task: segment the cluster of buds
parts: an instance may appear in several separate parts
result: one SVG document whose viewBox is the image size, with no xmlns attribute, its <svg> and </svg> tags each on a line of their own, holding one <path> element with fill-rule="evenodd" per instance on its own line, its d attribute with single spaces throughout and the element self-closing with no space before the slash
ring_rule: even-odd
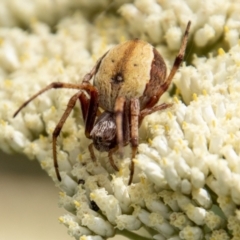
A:
<svg viewBox="0 0 240 240">
<path fill-rule="evenodd" d="M 21 152 L 32 158 L 36 158 L 61 190 L 58 203 L 69 212 L 58 219 L 68 227 L 69 234 L 79 240 L 102 240 L 120 233 L 133 239 L 179 240 L 224 239 L 239 239 L 240 206 L 240 104 L 240 72 L 239 17 L 240 5 L 234 1 L 216 1 L 204 2 L 170 1 L 160 3 L 156 0 L 119 1 L 112 11 L 117 9 L 121 16 L 100 15 L 101 20 L 91 25 L 81 12 L 64 19 L 60 17 L 66 13 L 50 14 L 54 19 L 43 19 L 37 11 L 40 2 L 36 0 L 27 15 L 19 8 L 18 17 L 13 17 L 13 5 L 2 4 L 9 23 L 16 24 L 18 18 L 27 25 L 26 16 L 34 16 L 48 23 L 32 21 L 29 26 L 31 33 L 27 33 L 19 28 L 0 28 L 0 35 L 0 149 L 8 153 Z M 137 154 L 134 160 L 136 168 L 133 183 L 128 185 L 130 152 L 127 146 L 123 160 L 114 154 L 114 160 L 119 167 L 118 173 L 110 165 L 106 154 L 97 154 L 97 161 L 93 162 L 87 148 L 90 143 L 84 135 L 84 125 L 78 105 L 75 110 L 69 117 L 59 138 L 58 157 L 62 181 L 57 180 L 52 161 L 51 135 L 74 91 L 70 90 L 50 91 L 27 106 L 16 119 L 11 118 L 14 112 L 27 98 L 52 81 L 79 83 L 85 73 L 89 72 L 95 61 L 118 40 L 134 35 L 156 45 L 169 66 L 175 55 L 174 50 L 178 50 L 186 24 L 190 20 L 192 22 L 188 56 L 214 45 L 223 36 L 230 49 L 225 51 L 221 48 L 216 50 L 216 56 L 200 57 L 193 56 L 192 65 L 183 65 L 173 80 L 176 87 L 175 96 L 165 93 L 160 101 L 173 103 L 173 107 L 163 112 L 157 112 L 145 118 L 139 131 L 140 141 Z M 80 1 L 79 6 L 94 14 L 94 4 L 90 1 Z M 68 3 L 60 0 L 58 9 L 71 9 Z M 58 30 L 53 34 L 50 30 L 50 25 L 58 21 Z M 141 228 L 148 229 L 143 238 L 135 232 Z M 110 1 L 99 1 L 99 8 L 103 9 Z M 128 31 L 126 34 L 126 26 L 130 26 Z M 194 48 L 190 49 L 193 42 Z"/>
</svg>

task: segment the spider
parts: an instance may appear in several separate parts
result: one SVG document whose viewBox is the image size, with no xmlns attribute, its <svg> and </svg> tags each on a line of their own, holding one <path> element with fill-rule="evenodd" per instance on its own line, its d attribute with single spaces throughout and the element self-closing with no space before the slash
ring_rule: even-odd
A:
<svg viewBox="0 0 240 240">
<path fill-rule="evenodd" d="M 81 84 L 76 84 L 57 82 L 53 82 L 38 92 L 20 106 L 13 116 L 14 117 L 30 102 L 38 96 L 48 90 L 53 88 L 55 89 L 60 88 L 75 89 L 80 90 L 72 96 L 69 101 L 66 109 L 52 134 L 52 138 L 53 160 L 56 174 L 59 181 L 61 180 L 57 159 L 56 141 L 67 118 L 79 99 L 85 124 L 85 134 L 87 138 L 92 139 L 92 143 L 88 146 L 91 157 L 95 162 L 95 157 L 93 147 L 102 152 L 106 151 L 110 162 L 113 168 L 118 172 L 118 168 L 115 164 L 112 156 L 115 151 L 122 153 L 122 148 L 130 143 L 132 149 L 130 169 L 129 186 L 132 182 L 134 171 L 134 159 L 137 152 L 138 142 L 138 130 L 144 117 L 154 112 L 162 110 L 172 106 L 172 104 L 163 103 L 159 105 L 156 104 L 161 96 L 168 88 L 176 72 L 182 63 L 186 48 L 191 21 L 189 21 L 186 28 L 180 48 L 168 77 L 166 77 L 167 68 L 162 57 L 153 46 L 146 42 L 138 39 L 129 40 L 112 48 L 103 55 L 97 62 L 91 71 L 85 75 Z M 89 83 L 93 77 L 93 84 Z"/>
</svg>

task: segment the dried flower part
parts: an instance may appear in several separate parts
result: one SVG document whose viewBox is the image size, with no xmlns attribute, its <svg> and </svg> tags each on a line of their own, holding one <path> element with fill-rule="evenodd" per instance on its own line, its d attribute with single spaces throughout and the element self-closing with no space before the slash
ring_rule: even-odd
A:
<svg viewBox="0 0 240 240">
<path fill-rule="evenodd" d="M 58 1 L 45 7 L 42 1 L 35 0 L 31 2 L 31 8 L 23 2 L 25 1 L 2 1 L 2 15 L 0 22 L 6 28 L 0 28 L 0 149 L 8 153 L 20 152 L 32 159 L 36 158 L 61 190 L 58 204 L 69 212 L 58 220 L 67 226 L 69 234 L 77 239 L 105 239 L 119 233 L 134 238 L 131 232 L 145 226 L 152 231 L 148 239 L 220 239 L 238 239 L 240 235 L 239 229 L 240 181 L 240 93 L 239 46 L 240 6 L 237 1 L 214 0 L 207 2 L 140 0 L 131 1 L 123 0 L 109 6 L 111 0 L 91 1 Z M 108 161 L 106 153 L 97 154 L 97 162 L 93 162 L 87 149 L 90 142 L 84 137 L 84 125 L 78 105 L 64 126 L 58 144 L 58 157 L 62 179 L 61 184 L 57 181 L 52 161 L 51 135 L 68 101 L 74 90 L 53 90 L 37 98 L 22 111 L 16 119 L 12 118 L 14 111 L 28 98 L 43 87 L 54 81 L 78 83 L 91 68 L 97 59 L 113 45 L 131 36 L 140 38 L 154 44 L 161 53 L 168 66 L 175 57 L 174 51 L 178 50 L 186 24 L 190 20 L 192 21 L 190 42 L 186 57 L 188 64 L 181 67 L 173 81 L 176 87 L 174 94 L 166 93 L 160 101 L 175 103 L 173 107 L 164 112 L 158 112 L 146 117 L 139 131 L 141 140 L 135 162 L 137 167 L 132 185 L 128 186 L 130 151 L 126 148 L 124 160 L 114 154 L 114 159 L 120 168 L 119 172 L 114 171 Z M 67 12 L 73 9 L 80 11 L 76 14 L 66 17 Z M 29 27 L 29 33 L 16 26 L 22 25 Z M 99 16 L 99 12 L 109 7 L 109 11 Z M 51 26 L 56 23 L 58 27 L 51 33 Z M 206 51 L 214 52 L 210 56 Z M 224 47 L 227 42 L 230 48 Z M 42 11 L 43 7 L 49 10 Z"/>
</svg>

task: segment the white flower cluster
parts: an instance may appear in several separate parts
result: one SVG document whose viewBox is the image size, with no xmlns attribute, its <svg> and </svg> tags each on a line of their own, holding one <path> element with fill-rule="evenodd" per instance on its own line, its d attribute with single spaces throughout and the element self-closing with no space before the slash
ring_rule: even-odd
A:
<svg viewBox="0 0 240 240">
<path fill-rule="evenodd" d="M 175 82 L 181 91 L 183 99 L 189 103 L 188 107 L 176 98 L 174 108 L 167 112 L 153 114 L 146 119 L 144 127 L 149 133 L 149 144 L 140 144 L 136 163 L 154 185 L 166 190 L 158 193 L 159 199 L 170 208 L 169 218 L 171 224 L 179 229 L 179 237 L 183 239 L 230 239 L 230 231 L 234 239 L 239 239 L 240 233 L 237 229 L 239 224 L 238 209 L 240 202 L 240 148 L 239 144 L 240 138 L 240 80 L 239 56 L 240 46 L 239 44 L 230 49 L 229 53 L 224 53 L 220 49 L 221 55 L 200 61 L 195 59 L 196 67 L 181 67 Z M 207 227 L 207 230 L 202 227 Z"/>
<path fill-rule="evenodd" d="M 240 22 L 240 4 L 236 1 L 189 1 L 177 0 L 161 1 L 153 0 L 117 1 L 117 8 L 110 8 L 110 15 L 107 11 L 109 1 L 84 1 L 75 0 L 73 4 L 92 14 L 99 8 L 107 8 L 104 14 L 95 16 L 97 20 L 92 25 L 81 11 L 63 19 L 72 6 L 69 1 L 58 1 L 59 7 L 55 9 L 48 7 L 49 11 L 60 12 L 51 20 L 46 20 L 41 15 L 47 12 L 35 12 L 40 1 L 32 1 L 32 5 L 27 8 L 13 6 L 16 1 L 11 0 L 8 6 L 4 1 L 5 15 L 1 15 L 0 21 L 3 26 L 6 20 L 11 25 L 26 23 L 29 28 L 29 33 L 18 28 L 0 28 L 0 150 L 7 152 L 23 152 L 30 158 L 36 158 L 61 190 L 59 204 L 69 212 L 58 219 L 68 227 L 69 234 L 79 240 L 98 240 L 121 234 L 133 239 L 188 240 L 240 239 L 240 183 L 240 46 L 239 42 Z M 178 50 L 188 20 L 192 21 L 190 42 L 187 57 L 192 53 L 217 49 L 216 42 L 223 47 L 228 44 L 229 49 L 225 51 L 221 48 L 212 55 L 205 57 L 194 56 L 190 66 L 183 65 L 175 76 L 176 96 L 170 96 L 167 92 L 160 101 L 174 102 L 173 107 L 163 112 L 158 112 L 146 117 L 140 130 L 140 143 L 137 156 L 134 160 L 136 166 L 133 184 L 127 185 L 129 177 L 130 147 L 126 147 L 126 159 L 122 160 L 114 154 L 114 160 L 120 169 L 119 173 L 113 170 L 105 153 L 99 154 L 95 151 L 98 162 L 93 162 L 87 149 L 90 142 L 84 135 L 84 125 L 78 105 L 67 120 L 60 134 L 57 151 L 62 183 L 57 181 L 52 160 L 51 135 L 65 108 L 74 90 L 52 90 L 40 96 L 20 112 L 16 119 L 12 118 L 14 111 L 33 94 L 53 81 L 79 83 L 101 55 L 114 44 L 132 36 L 142 38 L 157 45 L 169 65 L 176 55 L 170 50 Z M 144 238 L 132 232 L 145 227 L 148 232 Z M 58 23 L 56 33 L 51 32 L 50 24 L 55 21 Z M 35 20 L 29 21 L 29 17 L 43 19 L 47 24 Z"/>
<path fill-rule="evenodd" d="M 147 0 L 134 0 L 134 3 L 128 3 L 123 5 L 119 10 L 120 14 L 127 20 L 131 28 L 131 32 L 146 39 L 148 41 L 155 43 L 166 41 L 169 49 L 174 50 L 178 50 L 180 45 L 182 34 L 189 19 L 192 21 L 191 31 L 193 35 L 193 40 L 197 47 L 203 47 L 217 42 L 223 34 L 224 30 L 228 29 L 229 32 L 226 38 L 231 39 L 231 45 L 235 45 L 237 42 L 239 34 L 239 25 L 240 15 L 239 17 L 240 6 L 239 2 L 235 0 L 226 1 L 222 0 L 200 1 L 171 0 L 167 1 Z"/>
</svg>

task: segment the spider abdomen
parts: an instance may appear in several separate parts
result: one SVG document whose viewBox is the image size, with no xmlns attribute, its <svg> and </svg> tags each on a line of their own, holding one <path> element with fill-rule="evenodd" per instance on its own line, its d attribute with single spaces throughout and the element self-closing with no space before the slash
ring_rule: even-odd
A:
<svg viewBox="0 0 240 240">
<path fill-rule="evenodd" d="M 118 97 L 124 97 L 127 102 L 134 98 L 138 98 L 142 97 L 144 100 L 141 105 L 142 109 L 148 100 L 161 84 L 165 80 L 166 72 L 166 66 L 161 56 L 153 46 L 143 40 L 134 39 L 118 45 L 109 50 L 107 54 L 103 58 L 94 79 L 94 84 L 99 91 L 99 103 L 100 107 L 108 111 L 113 112 L 114 110 L 114 104 Z M 157 64 L 158 71 L 153 71 L 152 68 Z M 150 93 L 147 89 L 147 88 L 151 87 L 154 91 Z M 152 76 L 153 73 L 156 76 Z M 154 79 L 154 82 L 151 80 Z M 154 84 L 154 86 L 150 86 Z"/>
</svg>

